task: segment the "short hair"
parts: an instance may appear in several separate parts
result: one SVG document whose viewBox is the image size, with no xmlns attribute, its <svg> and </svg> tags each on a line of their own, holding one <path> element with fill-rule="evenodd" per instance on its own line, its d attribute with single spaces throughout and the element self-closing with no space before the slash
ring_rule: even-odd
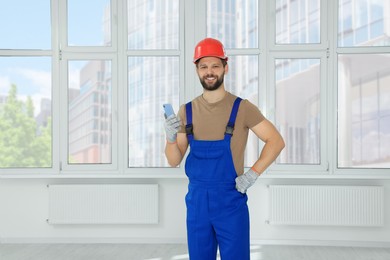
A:
<svg viewBox="0 0 390 260">
<path fill-rule="evenodd" d="M 226 67 L 227 63 L 228 62 L 224 59 L 220 59 L 224 68 Z M 201 59 L 197 60 L 195 63 L 197 68 L 200 60 Z"/>
</svg>

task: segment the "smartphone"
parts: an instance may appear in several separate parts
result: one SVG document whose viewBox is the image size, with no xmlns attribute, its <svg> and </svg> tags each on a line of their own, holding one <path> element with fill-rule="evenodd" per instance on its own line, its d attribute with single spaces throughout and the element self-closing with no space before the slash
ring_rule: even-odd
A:
<svg viewBox="0 0 390 260">
<path fill-rule="evenodd" d="M 163 104 L 163 107 L 165 112 L 165 116 L 166 118 L 172 115 L 173 114 L 175 114 L 173 108 L 171 104 Z"/>
</svg>

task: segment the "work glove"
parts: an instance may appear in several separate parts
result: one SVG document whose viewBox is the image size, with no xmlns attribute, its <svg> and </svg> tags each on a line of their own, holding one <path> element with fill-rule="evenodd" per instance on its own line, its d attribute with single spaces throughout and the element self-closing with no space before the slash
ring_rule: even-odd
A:
<svg viewBox="0 0 390 260">
<path fill-rule="evenodd" d="M 235 178 L 236 185 L 236 189 L 241 193 L 246 193 L 247 189 L 253 185 L 257 179 L 259 175 L 254 171 L 251 169 L 248 170 L 248 171 L 241 175 Z"/>
<path fill-rule="evenodd" d="M 171 115 L 165 119 L 164 128 L 165 126 L 166 137 L 169 143 L 174 143 L 176 142 L 177 134 L 180 128 L 181 124 L 180 118 L 174 114 L 172 115 Z"/>
</svg>

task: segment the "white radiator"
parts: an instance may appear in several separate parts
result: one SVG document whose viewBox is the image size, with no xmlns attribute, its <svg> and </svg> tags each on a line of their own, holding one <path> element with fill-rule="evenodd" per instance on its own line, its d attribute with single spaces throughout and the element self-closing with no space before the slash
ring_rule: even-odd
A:
<svg viewBox="0 0 390 260">
<path fill-rule="evenodd" d="M 99 185 L 67 185 L 48 185 L 49 195 L 49 212 L 48 223 L 53 224 L 153 224 L 158 223 L 158 184 L 149 185 L 127 184 L 109 185 L 105 184 Z"/>
<path fill-rule="evenodd" d="M 267 223 L 281 225 L 315 225 L 338 226 L 382 226 L 384 223 L 384 189 L 380 186 L 337 186 L 315 185 L 269 185 L 269 219 Z"/>
</svg>

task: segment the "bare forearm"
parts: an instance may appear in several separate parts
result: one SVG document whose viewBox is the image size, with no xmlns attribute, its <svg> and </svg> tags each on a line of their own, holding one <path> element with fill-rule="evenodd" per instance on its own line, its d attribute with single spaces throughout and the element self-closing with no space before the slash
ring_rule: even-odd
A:
<svg viewBox="0 0 390 260">
<path fill-rule="evenodd" d="M 167 159 L 170 166 L 175 167 L 179 165 L 183 158 L 182 152 L 181 152 L 177 143 L 171 143 L 167 142 L 166 145 L 165 150 L 165 154 Z"/>
<path fill-rule="evenodd" d="M 283 140 L 282 138 L 278 138 L 278 139 L 271 141 L 267 142 L 263 148 L 262 150 L 259 158 L 252 167 L 254 171 L 260 175 L 262 173 L 273 163 L 283 149 L 285 145 Z"/>
</svg>

